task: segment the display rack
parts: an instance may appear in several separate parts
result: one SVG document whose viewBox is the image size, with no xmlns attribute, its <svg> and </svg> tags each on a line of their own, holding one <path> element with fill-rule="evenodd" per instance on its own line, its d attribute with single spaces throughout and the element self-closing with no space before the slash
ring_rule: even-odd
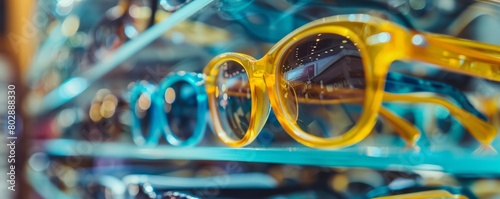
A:
<svg viewBox="0 0 500 199">
<path fill-rule="evenodd" d="M 77 77 L 72 77 L 47 94 L 40 102 L 28 109 L 31 116 L 38 116 L 53 110 L 70 101 L 82 93 L 95 82 L 135 54 L 176 25 L 185 20 L 214 1 L 215 0 L 197 0 L 188 4 L 184 7 L 170 15 L 169 17 L 140 34 L 137 38 L 129 41 L 124 44 L 111 55 L 107 58 L 100 61 L 91 67 L 91 69 Z M 40 63 L 35 61 L 34 63 Z"/>
<path fill-rule="evenodd" d="M 435 151 L 412 149 L 403 149 L 399 147 L 352 147 L 335 150 L 322 150 L 303 147 L 285 148 L 238 148 L 216 147 L 178 147 L 163 145 L 152 147 L 140 147 L 133 144 L 121 143 L 103 143 L 57 139 L 48 141 L 39 142 L 37 148 L 51 156 L 62 156 L 67 157 L 78 156 L 132 159 L 153 160 L 198 160 L 231 161 L 270 163 L 306 165 L 333 167 L 361 167 L 377 169 L 405 171 L 418 170 L 441 171 L 454 174 L 469 175 L 500 175 L 500 156 L 492 148 L 487 152 L 480 153 L 456 147 L 452 150 Z M 495 150 L 500 149 L 498 146 Z"/>
</svg>

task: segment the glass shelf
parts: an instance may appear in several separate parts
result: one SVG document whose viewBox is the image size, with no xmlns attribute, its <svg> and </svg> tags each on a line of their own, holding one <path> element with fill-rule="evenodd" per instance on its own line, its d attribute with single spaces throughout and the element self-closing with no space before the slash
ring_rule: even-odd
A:
<svg viewBox="0 0 500 199">
<path fill-rule="evenodd" d="M 33 105 L 28 108 L 30 114 L 35 116 L 43 114 L 57 108 L 73 99 L 82 93 L 95 82 L 122 63 L 159 37 L 176 25 L 185 20 L 206 6 L 212 3 L 215 0 L 195 0 L 172 14 L 166 19 L 150 28 L 141 34 L 135 39 L 128 41 L 108 58 L 101 61 L 92 66 L 90 70 L 76 77 L 72 77 L 50 92 L 39 102 Z M 45 63 L 41 60 L 33 62 L 36 63 Z"/>
<path fill-rule="evenodd" d="M 35 148 L 46 153 L 51 156 L 80 156 L 152 160 L 163 160 L 167 159 L 190 160 L 235 161 L 307 165 L 330 167 L 363 167 L 388 170 L 407 171 L 419 170 L 440 171 L 456 174 L 467 175 L 500 175 L 500 156 L 491 149 L 487 152 L 480 153 L 456 147 L 452 150 L 428 150 L 406 149 L 399 147 L 352 147 L 334 150 L 322 150 L 302 147 L 288 148 L 238 148 L 216 147 L 174 147 L 166 145 L 151 147 L 141 147 L 126 143 L 98 143 L 60 139 L 38 142 Z M 497 152 L 500 147 L 496 146 Z"/>
</svg>

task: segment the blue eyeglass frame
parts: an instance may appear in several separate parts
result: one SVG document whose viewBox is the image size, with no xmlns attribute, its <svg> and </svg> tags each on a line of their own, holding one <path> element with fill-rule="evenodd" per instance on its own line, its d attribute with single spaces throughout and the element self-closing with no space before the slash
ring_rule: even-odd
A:
<svg viewBox="0 0 500 199">
<path fill-rule="evenodd" d="M 164 78 L 157 86 L 149 83 L 139 82 L 132 87 L 130 93 L 130 110 L 132 114 L 132 131 L 133 141 L 138 145 L 152 146 L 157 145 L 162 134 L 165 134 L 168 143 L 175 146 L 193 146 L 199 144 L 204 137 L 207 126 L 208 100 L 204 86 L 204 78 L 203 74 L 191 72 L 179 71 L 181 72 L 171 73 Z M 187 140 L 181 140 L 172 132 L 168 122 L 168 115 L 162 111 L 166 104 L 164 97 L 166 90 L 176 84 L 181 82 L 186 83 L 193 87 L 193 88 L 196 93 L 197 107 L 197 123 L 193 133 Z M 134 110 L 139 98 L 140 94 L 146 94 L 150 96 L 152 109 L 149 114 L 151 114 L 149 126 L 150 128 L 147 138 L 144 135 L 140 125 L 140 120 Z"/>
<path fill-rule="evenodd" d="M 208 103 L 208 99 L 207 94 L 204 87 L 204 78 L 203 74 L 191 72 L 185 72 L 181 71 L 181 72 L 174 73 L 168 76 L 159 84 L 158 91 L 158 96 L 155 100 L 156 105 L 161 108 L 165 107 L 166 102 L 163 98 L 163 94 L 165 93 L 167 89 L 178 83 L 182 82 L 187 83 L 194 88 L 196 93 L 197 109 L 197 123 L 193 133 L 187 140 L 181 140 L 172 132 L 167 119 L 167 114 L 159 114 L 161 124 L 166 136 L 167 141 L 171 144 L 175 146 L 191 146 L 196 145 L 201 142 L 204 136 L 206 130 L 207 124 Z"/>
<path fill-rule="evenodd" d="M 144 94 L 148 95 L 151 101 L 150 107 L 151 111 L 146 114 L 151 114 L 151 118 L 154 118 L 157 114 L 156 108 L 154 102 L 155 97 L 156 93 L 156 87 L 152 84 L 145 82 L 136 82 L 136 84 L 132 87 L 130 91 L 129 102 L 129 109 L 132 115 L 131 120 L 131 132 L 134 143 L 138 145 L 151 145 L 151 140 L 154 139 L 158 140 L 158 139 L 161 134 L 158 130 L 156 120 L 152 120 L 149 124 L 149 128 L 148 137 L 145 137 L 143 132 L 141 128 L 140 120 L 135 111 L 135 107 L 139 99 L 140 95 Z"/>
</svg>

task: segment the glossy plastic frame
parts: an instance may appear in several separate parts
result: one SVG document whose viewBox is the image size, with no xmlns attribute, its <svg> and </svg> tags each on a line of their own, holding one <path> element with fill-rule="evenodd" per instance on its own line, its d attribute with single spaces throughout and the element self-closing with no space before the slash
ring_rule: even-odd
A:
<svg viewBox="0 0 500 199">
<path fill-rule="evenodd" d="M 187 83 L 194 88 L 196 93 L 197 107 L 197 111 L 196 115 L 197 119 L 197 124 L 193 133 L 191 137 L 186 140 L 182 140 L 177 137 L 171 130 L 167 121 L 167 114 L 159 114 L 159 117 L 168 142 L 173 145 L 178 146 L 190 146 L 197 145 L 202 139 L 205 133 L 207 125 L 207 118 L 208 106 L 207 95 L 205 90 L 203 86 L 204 84 L 204 80 L 203 75 L 199 73 L 194 73 L 178 72 L 170 75 L 165 78 L 159 85 L 157 93 L 158 93 L 158 97 L 155 98 L 155 104 L 161 108 L 165 107 L 165 101 L 163 95 L 168 88 L 178 83 L 184 82 Z"/>
<path fill-rule="evenodd" d="M 498 132 L 494 127 L 472 114 L 441 98 L 436 97 L 418 96 L 403 94 L 395 94 L 384 92 L 385 78 L 392 62 L 396 60 L 425 62 L 441 66 L 446 70 L 477 76 L 496 81 L 500 81 L 500 58 L 492 55 L 500 55 L 500 47 L 444 36 L 408 30 L 398 25 L 382 19 L 362 14 L 352 14 L 328 17 L 314 21 L 294 31 L 280 41 L 262 58 L 258 60 L 248 55 L 236 53 L 225 53 L 214 58 L 205 68 L 207 93 L 215 130 L 219 138 L 226 144 L 233 147 L 242 147 L 252 142 L 261 130 L 267 119 L 271 106 L 280 123 L 289 135 L 299 142 L 309 147 L 324 148 L 337 148 L 349 146 L 358 143 L 369 135 L 375 124 L 377 116 L 385 111 L 382 107 L 382 101 L 392 101 L 412 103 L 431 103 L 443 106 L 472 133 L 475 138 L 485 145 L 489 145 Z M 358 44 L 364 67 L 366 85 L 364 93 L 364 99 L 353 99 L 359 103 L 363 103 L 364 110 L 357 123 L 342 136 L 331 138 L 322 138 L 307 133 L 302 130 L 281 105 L 283 101 L 278 94 L 279 79 L 278 72 L 281 59 L 287 51 L 299 41 L 307 36 L 327 33 L 341 35 Z M 221 64 L 227 61 L 234 61 L 240 64 L 246 70 L 249 80 L 252 103 L 250 123 L 245 136 L 240 140 L 231 139 L 220 124 L 215 97 L 216 79 Z M 400 123 L 405 120 L 394 120 Z"/>
<path fill-rule="evenodd" d="M 207 124 L 207 114 L 208 110 L 207 105 L 207 95 L 203 86 L 204 82 L 202 74 L 182 72 L 171 73 L 161 81 L 158 87 L 148 83 L 136 83 L 131 90 L 130 101 L 130 110 L 132 114 L 132 134 L 134 142 L 138 145 L 157 145 L 163 132 L 165 135 L 168 143 L 177 146 L 190 146 L 197 145 L 202 139 L 205 133 Z M 167 116 L 162 110 L 165 105 L 164 94 L 169 87 L 180 82 L 184 82 L 189 84 L 195 89 L 197 104 L 197 111 L 196 115 L 197 119 L 197 124 L 193 133 L 188 139 L 184 140 L 179 139 L 171 130 L 168 123 Z M 150 123 L 150 130 L 148 137 L 144 137 L 140 125 L 140 121 L 135 113 L 134 106 L 137 102 L 138 98 L 142 94 L 146 94 L 150 96 L 152 109 L 151 113 L 154 119 Z"/>
</svg>

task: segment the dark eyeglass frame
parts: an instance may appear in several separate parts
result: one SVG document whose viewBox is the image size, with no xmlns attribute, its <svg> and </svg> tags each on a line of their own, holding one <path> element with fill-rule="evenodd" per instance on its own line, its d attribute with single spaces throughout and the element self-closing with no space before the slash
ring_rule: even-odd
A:
<svg viewBox="0 0 500 199">
<path fill-rule="evenodd" d="M 134 0 L 122 0 L 119 2 L 124 2 L 120 6 L 123 13 L 118 17 L 114 19 L 110 19 L 105 16 L 104 18 L 100 20 L 96 26 L 92 29 L 91 33 L 93 40 L 92 44 L 89 48 L 89 58 L 92 62 L 96 61 L 95 53 L 102 48 L 102 45 L 106 45 L 106 39 L 109 37 L 104 37 L 104 41 L 100 41 L 96 38 L 100 38 L 99 34 L 102 34 L 102 28 L 111 29 L 109 34 L 113 34 L 117 36 L 119 41 L 119 46 L 131 39 L 126 33 L 127 24 L 126 20 L 132 20 L 129 11 L 132 5 Z M 148 0 L 150 1 L 149 5 L 151 12 L 148 20 L 148 24 L 146 29 L 151 27 L 155 24 L 155 20 L 158 7 L 161 2 L 170 2 L 163 0 Z M 171 9 L 166 10 L 166 4 L 161 6 L 168 12 L 174 12 L 192 1 L 193 0 L 188 0 L 178 5 L 172 6 L 171 5 Z"/>
</svg>

